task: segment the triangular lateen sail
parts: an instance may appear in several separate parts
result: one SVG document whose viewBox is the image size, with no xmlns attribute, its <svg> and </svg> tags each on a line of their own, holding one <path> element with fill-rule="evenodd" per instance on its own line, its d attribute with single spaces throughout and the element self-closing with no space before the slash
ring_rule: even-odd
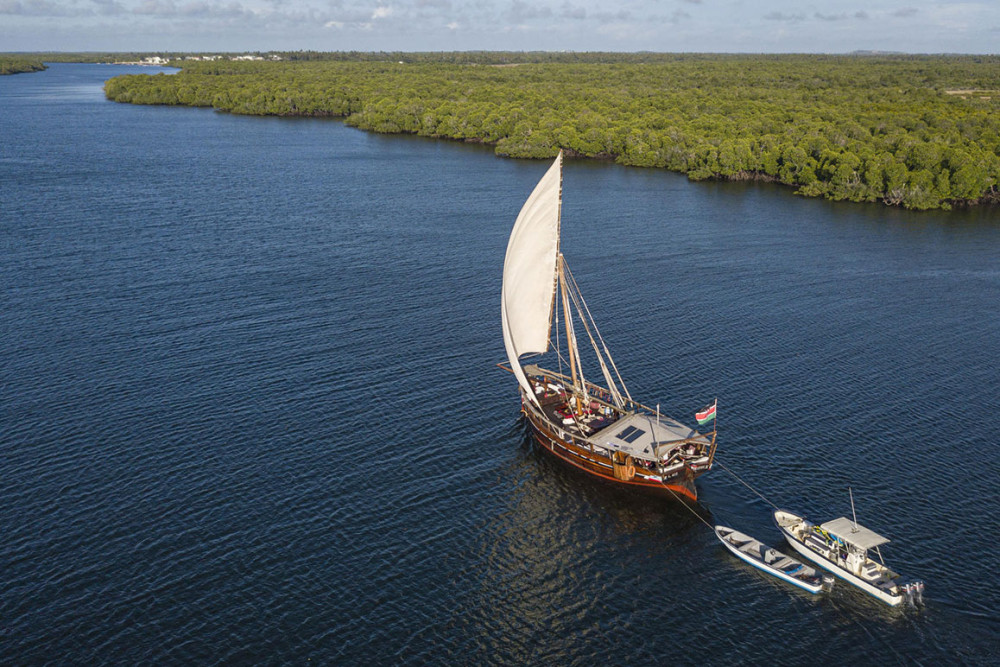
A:
<svg viewBox="0 0 1000 667">
<path fill-rule="evenodd" d="M 542 353 L 548 351 L 556 278 L 556 267 L 559 243 L 562 156 L 561 152 L 537 185 L 519 213 L 509 240 L 504 263 L 501 312 L 505 347 L 511 367 L 520 385 L 532 400 L 538 402 L 520 365 L 520 357 L 525 354 Z"/>
</svg>

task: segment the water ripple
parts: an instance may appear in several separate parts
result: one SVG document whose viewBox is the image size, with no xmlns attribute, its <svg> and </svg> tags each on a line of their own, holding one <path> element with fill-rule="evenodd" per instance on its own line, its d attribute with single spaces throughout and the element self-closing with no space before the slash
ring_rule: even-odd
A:
<svg viewBox="0 0 1000 667">
<path fill-rule="evenodd" d="M 241 663 L 309 661 L 340 664 L 578 664 L 802 662 L 806 660 L 996 663 L 1000 588 L 989 576 L 1000 564 L 984 535 L 997 511 L 997 409 L 1000 282 L 993 257 L 1000 232 L 980 211 L 915 213 L 800 199 L 767 185 L 692 184 L 674 174 L 573 161 L 567 166 L 562 246 L 634 396 L 690 423 L 695 409 L 719 396 L 720 461 L 772 500 L 820 520 L 848 514 L 850 485 L 861 522 L 893 538 L 885 553 L 900 570 L 928 581 L 926 608 L 893 611 L 845 585 L 817 598 L 790 588 L 731 558 L 690 511 L 677 503 L 633 496 L 580 477 L 535 449 L 520 418 L 513 378 L 493 365 L 502 359 L 498 285 L 509 224 L 546 165 L 496 159 L 488 148 L 359 133 L 335 122 L 233 117 L 204 110 L 132 107 L 102 102 L 98 86 L 114 69 L 56 64 L 44 73 L 0 79 L 0 107 L 12 124 L 11 159 L 0 161 L 4 368 L 0 378 L 0 523 L 0 642 L 12 663 Z M 699 480 L 702 515 L 778 544 L 768 505 L 720 468 Z"/>
</svg>

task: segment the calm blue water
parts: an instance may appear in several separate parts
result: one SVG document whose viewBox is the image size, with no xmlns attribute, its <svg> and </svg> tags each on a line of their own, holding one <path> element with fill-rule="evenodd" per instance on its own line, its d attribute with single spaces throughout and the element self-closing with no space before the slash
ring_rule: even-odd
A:
<svg viewBox="0 0 1000 667">
<path fill-rule="evenodd" d="M 927 607 L 894 611 L 843 584 L 816 598 L 760 575 L 730 556 L 688 509 L 676 503 L 631 496 L 579 478 L 533 450 L 519 417 L 515 382 L 500 369 L 499 280 L 507 236 L 520 206 L 547 164 L 496 159 L 487 147 L 361 133 L 334 121 L 236 117 L 205 110 L 118 105 L 103 100 L 102 81 L 135 68 L 56 64 L 43 73 L 0 78 L 0 663 L 650 664 L 841 663 L 996 664 L 1000 659 L 1000 559 L 997 555 L 1000 469 L 1000 214 L 996 209 L 923 213 L 801 199 L 778 187 L 691 183 L 674 174 L 571 161 L 566 168 L 563 249 L 634 397 L 687 421 L 712 397 L 719 396 L 720 460 L 774 502 L 821 521 L 850 513 L 847 486 L 853 487 L 860 522 L 894 539 L 884 552 L 891 566 L 927 581 Z M 778 545 L 768 505 L 720 469 L 698 480 L 703 514 Z"/>
</svg>

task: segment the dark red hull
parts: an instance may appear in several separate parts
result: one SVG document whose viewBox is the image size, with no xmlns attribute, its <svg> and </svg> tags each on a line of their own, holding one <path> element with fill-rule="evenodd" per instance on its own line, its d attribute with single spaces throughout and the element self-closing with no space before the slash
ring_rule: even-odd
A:
<svg viewBox="0 0 1000 667">
<path fill-rule="evenodd" d="M 559 438 L 546 423 L 530 411 L 522 409 L 532 429 L 532 435 L 541 448 L 558 459 L 589 475 L 614 484 L 619 487 L 653 494 L 659 496 L 685 499 L 693 502 L 697 500 L 697 491 L 693 481 L 699 474 L 688 469 L 665 480 L 649 479 L 655 475 L 639 469 L 631 479 L 621 479 L 615 476 L 613 467 L 610 462 L 573 443 Z"/>
</svg>

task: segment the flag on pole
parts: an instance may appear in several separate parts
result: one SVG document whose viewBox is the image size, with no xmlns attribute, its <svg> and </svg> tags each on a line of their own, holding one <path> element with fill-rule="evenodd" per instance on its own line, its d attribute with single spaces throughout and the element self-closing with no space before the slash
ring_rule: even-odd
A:
<svg viewBox="0 0 1000 667">
<path fill-rule="evenodd" d="M 696 412 L 696 419 L 700 426 L 716 418 L 716 410 L 717 400 L 706 406 L 700 411 Z"/>
</svg>

